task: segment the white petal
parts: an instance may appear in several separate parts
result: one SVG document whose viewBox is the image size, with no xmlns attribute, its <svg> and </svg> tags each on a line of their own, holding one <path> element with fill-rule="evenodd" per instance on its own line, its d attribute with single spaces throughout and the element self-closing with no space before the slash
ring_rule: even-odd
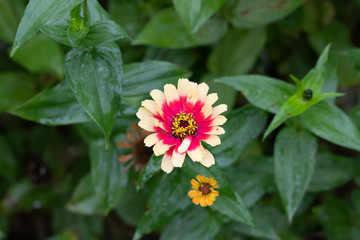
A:
<svg viewBox="0 0 360 240">
<path fill-rule="evenodd" d="M 160 140 L 157 133 L 153 133 L 149 135 L 144 139 L 144 142 L 146 147 L 150 147 L 157 143 Z"/>
<path fill-rule="evenodd" d="M 172 163 L 172 157 L 167 154 L 166 153 L 162 159 L 161 166 L 161 168 L 162 170 L 169 174 L 171 171 L 172 173 L 172 171 L 174 167 Z"/>
<path fill-rule="evenodd" d="M 175 100 L 178 100 L 179 99 L 178 94 L 178 92 L 175 86 L 171 84 L 166 84 L 164 87 L 164 92 L 166 100 L 168 104 Z"/>
<path fill-rule="evenodd" d="M 198 93 L 195 89 L 191 89 L 187 96 L 187 103 L 192 103 L 192 105 L 195 105 L 198 99 Z"/>
<path fill-rule="evenodd" d="M 178 95 L 181 96 L 187 96 L 187 95 L 191 88 L 191 85 L 189 80 L 185 78 L 180 78 L 178 81 Z"/>
<path fill-rule="evenodd" d="M 151 97 L 153 98 L 157 105 L 161 107 L 165 101 L 165 96 L 163 92 L 157 89 L 155 89 L 150 92 Z"/>
<path fill-rule="evenodd" d="M 154 129 L 155 125 L 154 120 L 156 120 L 152 117 L 144 117 L 146 118 L 142 118 L 140 122 L 138 124 L 140 127 L 148 131 L 153 132 L 156 130 Z"/>
<path fill-rule="evenodd" d="M 172 145 L 164 144 L 163 140 L 162 140 L 158 142 L 157 142 L 153 148 L 153 149 L 155 156 L 159 156 L 162 155 L 169 150 Z"/>
<path fill-rule="evenodd" d="M 225 130 L 221 127 L 217 126 L 213 126 L 211 130 L 205 134 L 213 135 L 211 134 L 220 135 L 225 133 Z"/>
<path fill-rule="evenodd" d="M 221 144 L 221 142 L 220 138 L 216 135 L 211 135 L 207 138 L 208 139 L 202 140 L 211 146 L 216 146 L 220 144 Z"/>
<path fill-rule="evenodd" d="M 178 150 L 181 154 L 182 153 L 186 152 L 191 143 L 192 139 L 192 136 L 188 136 L 186 137 L 185 137 L 181 144 L 178 148 Z"/>
<path fill-rule="evenodd" d="M 174 148 L 172 156 L 172 163 L 174 167 L 182 167 L 183 164 L 185 159 L 186 154 L 185 153 L 181 153 L 177 152 L 175 148 Z"/>
<path fill-rule="evenodd" d="M 204 149 L 200 144 L 197 148 L 191 151 L 187 151 L 187 153 L 191 159 L 195 162 L 200 162 L 204 159 L 205 155 L 205 153 Z"/>
<path fill-rule="evenodd" d="M 204 116 L 204 118 L 206 118 L 212 114 L 213 110 L 213 108 L 209 105 L 204 105 L 201 110 L 201 111 Z"/>
<path fill-rule="evenodd" d="M 205 100 L 205 104 L 212 106 L 218 99 L 218 95 L 216 93 L 212 93 L 208 95 L 207 95 Z"/>
<path fill-rule="evenodd" d="M 225 104 L 221 104 L 213 108 L 212 112 L 212 116 L 215 116 L 213 117 L 217 116 L 222 113 L 226 111 L 227 111 L 227 105 Z"/>
<path fill-rule="evenodd" d="M 227 118 L 222 115 L 217 115 L 219 116 L 216 116 L 213 120 L 211 124 L 212 126 L 215 125 L 223 125 L 227 120 Z"/>
<path fill-rule="evenodd" d="M 209 167 L 215 164 L 215 160 L 212 154 L 206 149 L 205 150 L 205 156 L 204 158 L 200 163 L 206 167 Z"/>
<path fill-rule="evenodd" d="M 156 105 L 155 101 L 151 100 L 145 100 L 141 102 L 141 105 L 154 114 L 156 114 L 157 113 L 156 108 L 157 105 Z"/>
<path fill-rule="evenodd" d="M 153 115 L 150 111 L 143 107 L 140 107 L 136 114 L 136 116 L 140 119 L 142 119 L 146 117 L 152 117 Z"/>
<path fill-rule="evenodd" d="M 166 131 L 165 124 L 157 119 L 154 120 L 154 125 L 157 127 L 159 127 L 165 131 Z"/>
<path fill-rule="evenodd" d="M 199 84 L 197 88 L 199 97 L 199 100 L 203 102 L 204 101 L 205 101 L 209 88 L 209 87 L 206 83 L 202 82 L 204 83 Z"/>
</svg>

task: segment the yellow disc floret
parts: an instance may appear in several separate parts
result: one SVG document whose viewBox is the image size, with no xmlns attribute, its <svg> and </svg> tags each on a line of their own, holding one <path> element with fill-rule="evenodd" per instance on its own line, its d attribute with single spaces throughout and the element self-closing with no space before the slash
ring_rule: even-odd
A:
<svg viewBox="0 0 360 240">
<path fill-rule="evenodd" d="M 192 114 L 180 113 L 179 114 L 178 112 L 177 117 L 175 117 L 172 123 L 172 128 L 171 126 L 172 131 L 172 135 L 179 138 L 183 139 L 188 136 L 193 135 L 195 134 L 198 127 L 196 122 L 195 121 L 192 116 Z"/>
</svg>

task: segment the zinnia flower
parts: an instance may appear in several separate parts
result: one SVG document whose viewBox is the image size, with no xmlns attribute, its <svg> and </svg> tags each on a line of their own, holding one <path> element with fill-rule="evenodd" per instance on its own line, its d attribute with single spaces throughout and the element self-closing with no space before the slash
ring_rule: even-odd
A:
<svg viewBox="0 0 360 240">
<path fill-rule="evenodd" d="M 208 178 L 204 176 L 198 175 L 196 177 L 197 181 L 194 179 L 191 180 L 191 182 L 193 190 L 190 190 L 188 194 L 189 197 L 192 198 L 193 203 L 197 205 L 200 203 L 201 206 L 204 207 L 212 205 L 219 193 L 218 191 L 214 190 L 214 188 L 219 188 L 219 187 L 213 177 Z"/>
<path fill-rule="evenodd" d="M 186 154 L 195 162 L 199 162 L 208 168 L 215 163 L 213 155 L 201 145 L 201 140 L 212 146 L 220 145 L 220 139 L 217 135 L 226 133 L 223 128 L 218 126 L 225 123 L 227 119 L 220 114 L 227 110 L 227 106 L 224 103 L 212 108 L 212 105 L 217 101 L 218 97 L 216 93 L 207 94 L 209 89 L 208 85 L 204 83 L 198 84 L 183 78 L 179 79 L 177 88 L 171 84 L 164 85 L 164 92 L 156 89 L 149 93 L 154 100 L 144 100 L 137 113 L 137 117 L 140 119 L 139 126 L 150 132 L 155 132 L 146 137 L 144 141 L 146 146 L 150 147 L 154 145 L 153 150 L 156 156 L 164 155 L 162 159 L 161 167 L 165 172 L 170 173 L 174 167 L 182 167 Z"/>
<path fill-rule="evenodd" d="M 116 145 L 119 147 L 127 148 L 131 149 L 131 153 L 126 155 L 122 155 L 117 159 L 121 163 L 125 163 L 130 161 L 124 170 L 124 171 L 128 170 L 132 166 L 134 166 L 136 172 L 142 172 L 149 160 L 152 154 L 151 148 L 145 146 L 144 141 L 145 137 L 149 135 L 150 133 L 140 128 L 135 124 L 131 124 L 132 131 L 127 132 L 126 136 L 127 142 L 120 142 Z"/>
</svg>

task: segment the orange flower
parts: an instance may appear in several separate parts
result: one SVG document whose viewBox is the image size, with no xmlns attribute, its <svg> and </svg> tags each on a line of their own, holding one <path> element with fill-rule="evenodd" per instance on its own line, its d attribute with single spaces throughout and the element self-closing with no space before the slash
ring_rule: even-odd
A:
<svg viewBox="0 0 360 240">
<path fill-rule="evenodd" d="M 152 151 L 150 147 L 145 147 L 144 140 L 150 133 L 138 127 L 136 123 L 131 125 L 132 131 L 127 132 L 126 138 L 129 142 L 120 142 L 116 145 L 119 147 L 131 149 L 132 153 L 125 155 L 120 156 L 117 160 L 121 163 L 129 162 L 127 161 L 131 160 L 124 170 L 125 172 L 132 166 L 134 166 L 136 172 L 142 172 L 149 160 L 152 154 Z"/>
<path fill-rule="evenodd" d="M 204 176 L 198 175 L 196 177 L 197 181 L 194 179 L 191 180 L 191 182 L 193 190 L 190 190 L 188 194 L 189 197 L 192 198 L 193 203 L 197 205 L 200 203 L 201 207 L 211 206 L 216 199 L 216 198 L 219 194 L 219 192 L 213 189 L 218 188 L 220 188 L 219 187 L 213 177 L 208 178 Z"/>
</svg>

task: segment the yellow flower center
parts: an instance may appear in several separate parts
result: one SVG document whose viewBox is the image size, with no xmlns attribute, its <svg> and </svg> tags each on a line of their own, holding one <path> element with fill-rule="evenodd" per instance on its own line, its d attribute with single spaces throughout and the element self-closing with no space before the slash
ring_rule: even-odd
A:
<svg viewBox="0 0 360 240">
<path fill-rule="evenodd" d="M 175 117 L 172 123 L 172 128 L 171 126 L 172 131 L 172 135 L 179 138 L 183 139 L 187 136 L 193 135 L 195 134 L 198 127 L 197 128 L 197 124 L 195 121 L 192 116 L 192 114 L 179 113 L 178 112 L 177 117 Z"/>
</svg>

